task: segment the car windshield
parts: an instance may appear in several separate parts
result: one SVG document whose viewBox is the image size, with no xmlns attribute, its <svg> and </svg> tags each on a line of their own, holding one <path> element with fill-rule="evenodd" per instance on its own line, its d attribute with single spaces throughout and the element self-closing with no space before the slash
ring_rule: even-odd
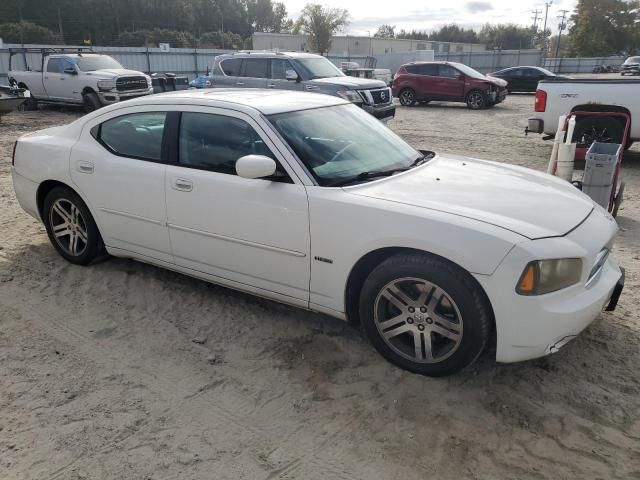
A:
<svg viewBox="0 0 640 480">
<path fill-rule="evenodd" d="M 640 56 L 636 56 L 634 57 L 630 57 L 623 63 L 627 64 L 631 64 L 640 63 Z"/>
<path fill-rule="evenodd" d="M 268 118 L 281 135 L 292 148 L 320 185 L 329 186 L 350 181 L 366 181 L 368 176 L 375 178 L 386 172 L 390 174 L 395 171 L 407 169 L 418 163 L 423 156 L 375 118 L 354 105 L 341 105 L 272 115 Z"/>
<path fill-rule="evenodd" d="M 334 77 L 340 77 L 345 76 L 344 73 L 328 60 L 325 58 L 297 58 L 296 62 L 306 73 L 308 78 L 312 79 Z"/>
<path fill-rule="evenodd" d="M 457 63 L 450 64 L 459 70 L 467 76 L 478 79 L 486 79 L 485 75 L 466 65 Z"/>
<path fill-rule="evenodd" d="M 78 57 L 77 62 L 78 68 L 82 71 L 92 71 L 106 69 L 123 69 L 122 65 L 114 59 L 108 56 L 81 56 L 83 57 Z"/>
</svg>

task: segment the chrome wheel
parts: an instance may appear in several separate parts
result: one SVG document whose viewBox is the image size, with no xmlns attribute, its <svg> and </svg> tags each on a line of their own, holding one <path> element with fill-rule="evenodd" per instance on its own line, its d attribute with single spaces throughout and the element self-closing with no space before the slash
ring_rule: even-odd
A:
<svg viewBox="0 0 640 480">
<path fill-rule="evenodd" d="M 445 291 L 431 282 L 417 278 L 399 278 L 385 285 L 377 295 L 374 306 L 374 323 L 383 341 L 396 353 L 413 362 L 430 364 L 440 362 L 450 357 L 460 346 L 463 335 L 463 320 L 457 305 Z"/>
<path fill-rule="evenodd" d="M 59 198 L 52 205 L 49 212 L 49 220 L 51 231 L 56 242 L 61 249 L 67 254 L 75 257 L 83 254 L 87 248 L 88 242 L 87 225 L 79 209 L 74 203 L 67 199 Z"/>
<path fill-rule="evenodd" d="M 410 106 L 414 104 L 415 102 L 415 95 L 413 91 L 409 89 L 402 91 L 400 95 L 400 101 L 403 106 Z"/>
<path fill-rule="evenodd" d="M 481 109 L 484 104 L 484 97 L 482 93 L 478 92 L 473 92 L 469 94 L 468 101 L 468 105 L 473 109 Z"/>
</svg>

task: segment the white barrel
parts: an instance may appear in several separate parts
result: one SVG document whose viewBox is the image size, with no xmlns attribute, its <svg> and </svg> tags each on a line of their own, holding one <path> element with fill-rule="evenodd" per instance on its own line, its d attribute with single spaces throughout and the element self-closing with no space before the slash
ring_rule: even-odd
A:
<svg viewBox="0 0 640 480">
<path fill-rule="evenodd" d="M 565 180 L 571 182 L 573 178 L 574 165 L 576 149 L 576 144 L 567 144 L 563 143 L 558 145 L 558 154 L 557 161 L 556 176 Z"/>
</svg>

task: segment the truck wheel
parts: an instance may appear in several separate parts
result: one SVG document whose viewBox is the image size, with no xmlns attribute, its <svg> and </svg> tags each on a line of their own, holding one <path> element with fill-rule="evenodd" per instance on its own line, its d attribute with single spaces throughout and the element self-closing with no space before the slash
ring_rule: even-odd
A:
<svg viewBox="0 0 640 480">
<path fill-rule="evenodd" d="M 96 93 L 88 93 L 83 95 L 83 99 L 85 110 L 88 113 L 92 112 L 102 107 L 101 103 Z"/>
<path fill-rule="evenodd" d="M 478 90 L 474 90 L 469 92 L 466 98 L 466 103 L 468 108 L 474 110 L 479 110 L 485 108 L 487 102 L 486 101 L 484 93 Z"/>
<path fill-rule="evenodd" d="M 406 106 L 413 106 L 416 102 L 416 96 L 414 90 L 410 88 L 405 88 L 400 92 L 399 97 L 399 98 L 401 105 Z"/>
<path fill-rule="evenodd" d="M 374 346 L 387 360 L 409 371 L 430 376 L 441 376 L 453 374 L 474 362 L 489 341 L 493 318 L 490 305 L 481 289 L 470 274 L 461 268 L 441 258 L 426 254 L 412 253 L 401 253 L 393 256 L 383 262 L 370 273 L 363 286 L 360 296 L 359 310 L 363 328 Z"/>
<path fill-rule="evenodd" d="M 590 146 L 593 142 L 608 143 L 622 143 L 624 126 L 615 119 L 611 117 L 591 116 L 587 116 L 577 121 L 572 141 L 581 144 Z"/>
</svg>

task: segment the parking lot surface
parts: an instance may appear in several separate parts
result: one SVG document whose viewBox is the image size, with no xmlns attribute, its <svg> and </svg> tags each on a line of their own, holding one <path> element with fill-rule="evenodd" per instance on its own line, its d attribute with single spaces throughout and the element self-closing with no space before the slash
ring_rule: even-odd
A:
<svg viewBox="0 0 640 480">
<path fill-rule="evenodd" d="M 82 113 L 52 107 L 3 117 L 0 132 L 0 478 L 7 479 L 405 479 L 640 479 L 640 182 L 640 150 L 637 146 L 625 156 L 623 176 L 627 184 L 615 254 L 627 271 L 626 288 L 615 313 L 604 313 L 578 338 L 553 356 L 520 364 L 496 365 L 489 351 L 469 369 L 450 378 L 432 379 L 409 374 L 385 362 L 357 330 L 339 321 L 256 298 L 138 262 L 114 258 L 86 268 L 67 264 L 50 246 L 43 226 L 23 212 L 15 200 L 10 177 L 11 147 L 18 135 L 72 121 Z M 522 133 L 534 101 L 531 95 L 510 95 L 506 102 L 488 111 L 469 111 L 461 104 L 436 103 L 414 108 L 399 107 L 390 127 L 416 147 L 545 169 L 552 144 Z"/>
</svg>

